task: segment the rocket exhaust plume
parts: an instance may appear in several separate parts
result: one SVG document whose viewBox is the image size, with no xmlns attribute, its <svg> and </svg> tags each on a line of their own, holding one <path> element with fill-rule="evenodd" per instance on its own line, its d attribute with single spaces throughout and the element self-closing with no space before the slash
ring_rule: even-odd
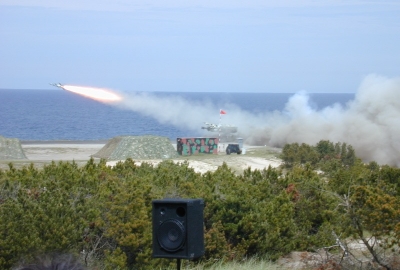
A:
<svg viewBox="0 0 400 270">
<path fill-rule="evenodd" d="M 356 154 L 366 162 L 375 161 L 381 164 L 400 166 L 400 120 L 400 78 L 388 78 L 376 75 L 369 75 L 364 79 L 356 93 L 354 99 L 344 106 L 336 104 L 317 110 L 310 105 L 309 95 L 302 93 L 296 94 L 291 97 L 282 111 L 253 113 L 243 110 L 234 104 L 213 104 L 204 100 L 196 102 L 186 100 L 178 96 L 162 97 L 149 93 L 128 94 L 118 106 L 155 118 L 161 123 L 168 124 L 192 130 L 194 135 L 200 133 L 201 127 L 204 122 L 218 123 L 219 109 L 224 108 L 228 113 L 224 115 L 222 124 L 230 124 L 238 127 L 238 136 L 243 138 L 246 144 L 253 145 L 268 145 L 282 148 L 287 143 L 305 143 L 314 145 L 321 140 L 351 144 L 356 149 Z M 208 133 L 200 135 L 213 136 Z"/>
<path fill-rule="evenodd" d="M 61 87 L 65 90 L 84 96 L 98 101 L 105 102 L 117 102 L 122 100 L 122 97 L 112 91 L 100 88 L 88 87 L 78 86 L 68 85 L 64 85 Z"/>
</svg>

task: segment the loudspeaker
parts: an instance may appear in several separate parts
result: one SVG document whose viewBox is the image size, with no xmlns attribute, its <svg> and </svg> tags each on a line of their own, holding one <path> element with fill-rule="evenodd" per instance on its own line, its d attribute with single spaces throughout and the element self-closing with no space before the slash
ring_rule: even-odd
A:
<svg viewBox="0 0 400 270">
<path fill-rule="evenodd" d="M 203 211 L 205 202 L 201 199 L 162 199 L 162 200 L 152 200 L 152 206 L 153 246 L 153 257 L 158 258 L 194 259 L 203 256 L 205 252 L 204 245 Z"/>
</svg>

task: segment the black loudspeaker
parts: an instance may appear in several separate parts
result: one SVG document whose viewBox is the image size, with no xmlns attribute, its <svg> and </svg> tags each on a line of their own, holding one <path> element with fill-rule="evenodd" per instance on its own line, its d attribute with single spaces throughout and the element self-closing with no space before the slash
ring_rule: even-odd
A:
<svg viewBox="0 0 400 270">
<path fill-rule="evenodd" d="M 203 199 L 163 199 L 161 200 L 153 200 L 152 216 L 153 232 L 153 257 L 160 258 L 194 259 L 203 256 L 205 252 L 204 243 L 203 215 L 204 203 Z"/>
</svg>

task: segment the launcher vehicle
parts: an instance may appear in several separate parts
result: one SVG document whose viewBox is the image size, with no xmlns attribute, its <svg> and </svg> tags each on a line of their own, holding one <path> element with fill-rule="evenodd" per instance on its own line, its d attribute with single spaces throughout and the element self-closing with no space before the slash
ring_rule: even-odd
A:
<svg viewBox="0 0 400 270">
<path fill-rule="evenodd" d="M 206 124 L 201 128 L 203 129 L 207 129 L 208 131 L 215 132 L 220 132 L 225 134 L 226 133 L 236 133 L 238 129 L 236 126 L 216 124 L 209 123 L 205 122 L 204 124 Z"/>
</svg>

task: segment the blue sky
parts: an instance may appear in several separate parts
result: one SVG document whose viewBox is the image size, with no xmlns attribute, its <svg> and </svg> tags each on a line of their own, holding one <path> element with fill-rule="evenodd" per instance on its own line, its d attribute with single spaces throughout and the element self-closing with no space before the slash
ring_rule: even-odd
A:
<svg viewBox="0 0 400 270">
<path fill-rule="evenodd" d="M 400 73 L 400 0 L 363 1 L 359 0 L 336 1 L 288 0 L 274 1 L 199 1 L 69 0 L 0 0 L 0 88 L 13 89 L 53 89 L 48 83 L 59 82 L 66 84 L 101 87 L 124 91 L 174 91 L 253 92 L 356 92 L 362 80 L 370 73 L 390 77 L 398 77 Z"/>
</svg>

